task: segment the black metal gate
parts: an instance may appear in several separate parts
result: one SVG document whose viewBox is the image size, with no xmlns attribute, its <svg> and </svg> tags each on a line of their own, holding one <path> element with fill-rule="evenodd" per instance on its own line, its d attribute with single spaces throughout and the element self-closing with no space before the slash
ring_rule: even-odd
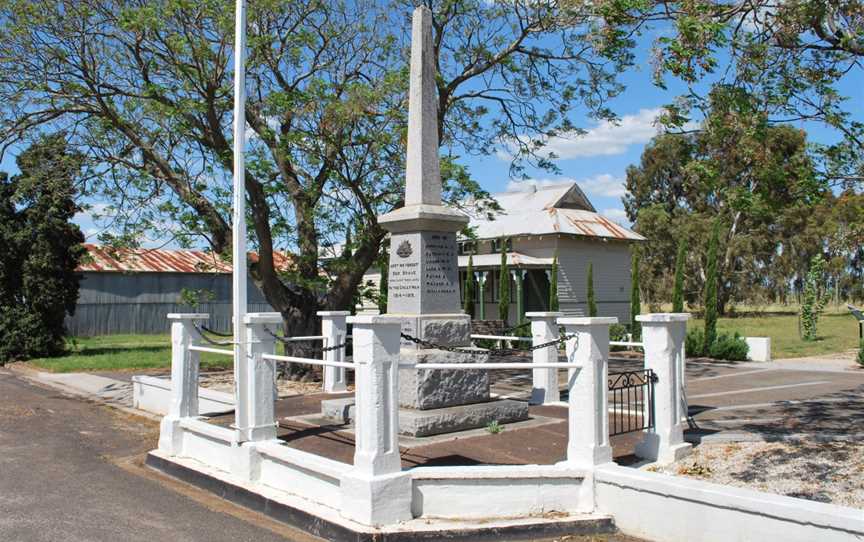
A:
<svg viewBox="0 0 864 542">
<path fill-rule="evenodd" d="M 611 436 L 638 431 L 654 427 L 654 386 L 658 379 L 652 369 L 644 369 L 635 371 L 613 372 L 608 374 L 609 427 Z"/>
</svg>

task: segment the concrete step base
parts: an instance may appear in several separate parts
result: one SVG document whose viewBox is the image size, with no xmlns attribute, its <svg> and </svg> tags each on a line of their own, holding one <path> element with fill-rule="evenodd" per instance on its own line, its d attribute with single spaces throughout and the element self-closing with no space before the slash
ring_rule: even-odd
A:
<svg viewBox="0 0 864 542">
<path fill-rule="evenodd" d="M 486 402 L 425 410 L 399 408 L 399 434 L 414 437 L 422 437 L 456 432 L 485 427 L 496 421 L 500 424 L 511 423 L 526 420 L 529 416 L 529 408 L 527 403 L 508 399 L 501 399 Z M 354 418 L 354 398 L 327 399 L 321 402 L 322 416 L 337 423 L 352 423 Z"/>
</svg>

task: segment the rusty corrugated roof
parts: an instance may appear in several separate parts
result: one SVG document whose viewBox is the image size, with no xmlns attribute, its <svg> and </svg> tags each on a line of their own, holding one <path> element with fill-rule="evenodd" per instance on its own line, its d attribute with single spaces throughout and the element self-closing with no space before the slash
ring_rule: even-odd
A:
<svg viewBox="0 0 864 542">
<path fill-rule="evenodd" d="M 493 195 L 503 210 L 492 219 L 487 221 L 485 217 L 472 217 L 470 225 L 478 239 L 492 239 L 525 235 L 568 234 L 578 236 L 612 239 L 627 241 L 642 241 L 646 238 L 633 231 L 608 219 L 597 212 L 575 183 L 530 191 L 508 192 Z"/>
<path fill-rule="evenodd" d="M 231 274 L 233 265 L 220 259 L 216 253 L 210 251 L 196 250 L 138 249 L 118 249 L 91 244 L 85 244 L 88 254 L 76 270 L 80 272 L 140 272 L 207 273 Z M 277 269 L 284 270 L 290 267 L 292 260 L 289 255 L 275 251 L 274 256 Z M 257 254 L 250 253 L 250 260 L 257 261 Z"/>
</svg>

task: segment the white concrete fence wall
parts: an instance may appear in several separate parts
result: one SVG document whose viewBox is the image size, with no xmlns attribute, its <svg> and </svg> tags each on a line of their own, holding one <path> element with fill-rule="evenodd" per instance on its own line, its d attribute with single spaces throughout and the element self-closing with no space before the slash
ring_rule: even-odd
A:
<svg viewBox="0 0 864 542">
<path fill-rule="evenodd" d="M 249 345 L 247 358 L 235 363 L 237 403 L 233 428 L 210 425 L 198 415 L 198 369 L 200 352 L 215 352 L 231 356 L 232 350 L 202 346 L 196 323 L 208 317 L 201 314 L 172 314 L 172 404 L 162 423 L 159 452 L 169 457 L 188 457 L 247 482 L 291 492 L 303 486 L 303 496 L 331 507 L 337 498 L 340 516 L 364 525 L 377 526 L 395 524 L 430 511 L 459 518 L 463 511 L 452 506 L 446 496 L 434 490 L 443 476 L 467 498 L 488 479 L 510 478 L 517 484 L 538 488 L 558 474 L 570 490 L 558 491 L 555 506 L 573 513 L 594 511 L 593 469 L 613 461 L 609 437 L 607 391 L 610 326 L 618 321 L 614 318 L 564 317 L 554 313 L 533 314 L 533 340 L 538 344 L 558 339 L 558 326 L 563 326 L 566 334 L 566 362 L 558 362 L 558 344 L 536 351 L 531 363 L 472 363 L 437 365 L 433 363 L 410 365 L 418 370 L 446 368 L 456 370 L 524 369 L 534 371 L 537 401 L 548 401 L 558 393 L 557 371 L 568 370 L 568 441 L 565 461 L 553 466 L 528 466 L 499 470 L 494 467 L 432 467 L 402 471 L 398 437 L 399 369 L 411 364 L 399 363 L 401 318 L 384 315 L 361 315 L 349 317 L 344 313 L 322 313 L 324 344 L 343 344 L 348 324 L 353 324 L 354 363 L 344 362 L 344 353 L 325 353 L 324 359 L 310 359 L 276 355 L 272 328 L 282 320 L 278 313 L 250 313 L 239 331 Z M 344 390 L 346 368 L 355 370 L 355 455 L 350 465 L 289 448 L 276 439 L 275 399 L 275 362 L 280 360 L 324 366 L 326 391 Z M 644 318 L 646 363 L 662 376 L 658 386 L 676 386 L 686 315 L 649 315 Z M 645 436 L 646 454 L 662 460 L 677 455 L 681 430 L 675 389 L 661 395 L 668 404 L 657 410 L 666 413 Z M 536 513 L 529 503 L 477 494 L 504 517 Z"/>
</svg>

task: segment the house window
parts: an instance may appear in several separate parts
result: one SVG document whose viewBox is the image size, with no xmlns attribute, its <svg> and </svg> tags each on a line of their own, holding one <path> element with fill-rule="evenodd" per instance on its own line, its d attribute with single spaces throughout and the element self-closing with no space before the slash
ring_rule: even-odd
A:
<svg viewBox="0 0 864 542">
<path fill-rule="evenodd" d="M 463 241 L 458 244 L 458 253 L 461 255 L 476 254 L 476 243 L 473 241 Z"/>
<path fill-rule="evenodd" d="M 501 239 L 492 239 L 492 253 L 501 253 Z M 507 237 L 506 242 L 506 252 L 512 252 L 512 239 Z"/>
<path fill-rule="evenodd" d="M 487 279 L 486 288 L 490 301 L 496 304 L 499 300 L 499 285 L 500 283 L 499 270 L 496 269 L 491 271 Z M 515 303 L 515 281 L 511 273 L 509 277 L 510 299 L 510 304 Z"/>
</svg>

